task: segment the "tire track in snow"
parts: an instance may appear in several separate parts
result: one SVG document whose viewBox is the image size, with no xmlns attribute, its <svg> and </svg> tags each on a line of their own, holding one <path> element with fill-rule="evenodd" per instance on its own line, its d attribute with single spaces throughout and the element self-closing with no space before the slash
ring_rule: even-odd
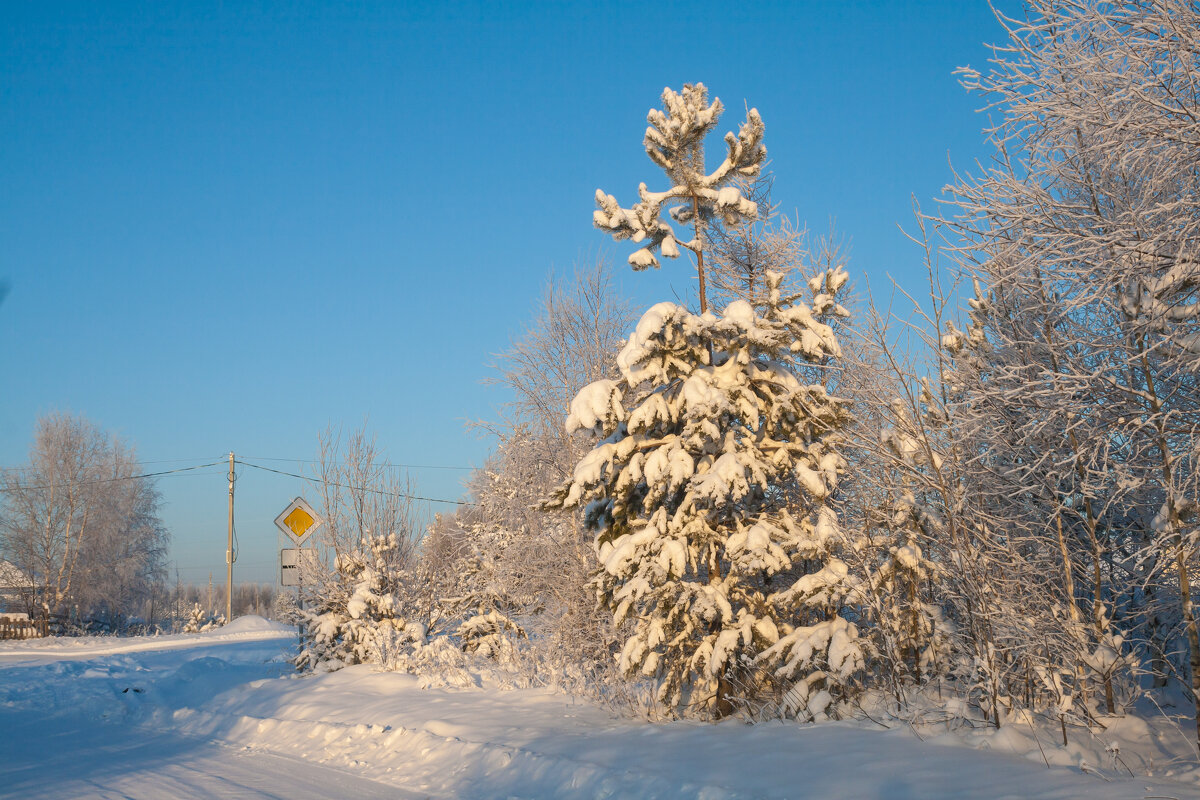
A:
<svg viewBox="0 0 1200 800">
<path fill-rule="evenodd" d="M 226 798 L 308 800 L 353 797 L 367 800 L 431 798 L 430 794 L 371 780 L 325 764 L 299 760 L 274 753 L 236 748 L 174 733 L 135 726 L 101 724 L 82 716 L 58 716 L 33 720 L 24 715 L 0 714 L 0 724 L 5 728 L 5 758 L 0 759 L 0 798 L 16 800 L 34 797 L 75 798 L 82 800 L 118 797 L 134 800 L 160 800 L 165 796 L 181 800 L 208 800 L 215 797 Z"/>
</svg>

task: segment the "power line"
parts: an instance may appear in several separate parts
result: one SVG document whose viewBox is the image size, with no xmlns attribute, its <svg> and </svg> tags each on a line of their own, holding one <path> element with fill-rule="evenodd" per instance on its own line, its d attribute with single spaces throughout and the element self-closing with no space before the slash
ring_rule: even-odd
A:
<svg viewBox="0 0 1200 800">
<path fill-rule="evenodd" d="M 122 481 L 165 476 L 221 465 L 222 461 L 209 463 L 163 471 L 134 475 L 75 482 L 63 484 L 53 484 L 37 486 L 23 485 L 0 487 L 0 492 L 8 493 L 26 490 L 47 490 L 75 486 L 82 486 L 95 485 Z"/>
<path fill-rule="evenodd" d="M 402 497 L 406 499 L 455 505 L 475 505 L 474 503 L 458 500 L 448 500 L 388 491 L 366 487 L 357 487 L 349 485 L 331 482 L 325 482 L 329 485 L 356 491 L 363 491 L 388 496 Z M 323 482 L 311 477 L 275 469 L 237 459 L 235 463 L 261 470 L 304 480 L 314 484 Z"/>
<path fill-rule="evenodd" d="M 144 465 L 172 463 L 187 462 L 192 462 L 200 459 L 201 458 L 208 458 L 207 456 L 205 457 L 182 458 L 170 459 L 149 460 L 135 462 Z"/>
<path fill-rule="evenodd" d="M 395 469 L 420 469 L 466 471 L 474 471 L 478 467 L 470 466 L 418 464 L 383 462 L 376 466 Z M 315 464 L 316 460 L 309 458 L 261 457 L 249 456 L 256 461 L 281 462 L 303 464 Z M 143 467 L 153 465 L 196 461 L 199 458 L 178 458 L 176 459 L 142 460 L 128 462 Z M 33 472 L 39 468 L 35 466 L 4 467 L 0 465 L 0 472 Z M 333 464 L 346 464 L 346 461 L 332 461 Z"/>
<path fill-rule="evenodd" d="M 145 467 L 150 465 L 163 464 L 186 462 L 194 462 L 209 457 L 194 457 L 190 458 L 184 458 L 153 460 L 139 460 L 127 462 L 141 467 Z M 19 467 L 0 467 L 0 472 L 35 472 L 39 468 L 35 466 L 23 466 Z"/>
<path fill-rule="evenodd" d="M 391 468 L 414 469 L 430 469 L 449 470 L 472 471 L 476 467 L 463 466 L 416 464 L 384 462 L 377 466 Z M 293 458 L 259 457 L 250 456 L 250 458 L 260 461 L 303 463 L 316 463 L 310 458 Z M 343 464 L 347 462 L 331 462 Z"/>
<path fill-rule="evenodd" d="M 217 466 L 223 466 L 226 462 L 223 460 L 169 470 L 145 473 L 134 475 L 58 484 L 40 485 L 21 485 L 0 487 L 0 493 L 9 493 L 27 490 L 47 490 L 73 486 L 84 486 L 110 483 L 120 481 L 169 476 Z M 337 483 L 329 482 L 329 485 L 356 491 L 362 491 L 420 501 L 464 506 L 476 504 L 465 501 L 442 499 Z M 314 484 L 323 482 L 311 477 L 237 459 L 235 463 L 261 470 L 307 481 Z M 469 468 L 445 467 L 449 469 L 467 469 Z M 282 461 L 286 459 L 271 459 Z"/>
</svg>

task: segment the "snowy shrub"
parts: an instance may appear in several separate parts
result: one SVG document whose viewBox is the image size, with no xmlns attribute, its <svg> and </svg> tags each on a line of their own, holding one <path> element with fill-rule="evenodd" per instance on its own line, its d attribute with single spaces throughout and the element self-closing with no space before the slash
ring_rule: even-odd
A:
<svg viewBox="0 0 1200 800">
<path fill-rule="evenodd" d="M 406 620 L 399 612 L 397 596 L 403 594 L 405 574 L 397 565 L 396 556 L 402 549 L 395 534 L 365 537 L 360 548 L 344 552 L 335 558 L 335 572 L 313 596 L 312 607 L 301 611 L 307 635 L 296 663 L 299 668 L 333 669 L 360 663 L 381 663 L 386 652 L 405 642 L 424 640 L 424 627 Z"/>
<path fill-rule="evenodd" d="M 459 626 L 457 633 L 464 651 L 487 657 L 499 662 L 511 661 L 514 654 L 514 639 L 525 638 L 525 631 L 510 619 L 494 610 L 472 616 Z"/>
<path fill-rule="evenodd" d="M 323 526 L 314 534 L 319 556 L 302 565 L 302 648 L 295 662 L 298 668 L 327 670 L 360 663 L 382 663 L 399 649 L 423 644 L 435 613 L 429 596 L 437 589 L 427 569 L 417 562 L 411 485 L 396 476 L 365 430 L 354 431 L 344 443 L 340 433 L 330 430 L 322 434 L 318 485 Z"/>
<path fill-rule="evenodd" d="M 841 352 L 823 316 L 846 314 L 833 298 L 847 278 L 839 267 L 812 280 L 813 305 L 780 297 L 780 274 L 768 273 L 769 299 L 762 317 L 745 301 L 732 302 L 722 316 L 693 314 L 673 303 L 660 303 L 647 311 L 618 357 L 621 379 L 592 382 L 573 401 L 567 429 L 591 429 L 604 438 L 579 463 L 548 505 L 580 509 L 585 525 L 595 533 L 595 552 L 601 563 L 594 582 L 601 601 L 628 630 L 618 661 L 624 674 L 657 679 L 659 701 L 676 710 L 723 716 L 765 684 L 820 683 L 822 693 L 807 700 L 801 714 L 812 717 L 832 712 L 864 661 L 855 626 L 837 614 L 853 582 L 837 553 L 845 538 L 831 504 L 844 463 L 837 451 L 838 432 L 850 419 L 844 401 L 830 396 L 822 386 L 801 384 L 789 363 L 798 358 L 817 365 Z"/>
<path fill-rule="evenodd" d="M 462 650 L 454 640 L 447 636 L 437 636 L 422 642 L 399 643 L 388 650 L 381 664 L 387 670 L 412 674 L 422 678 L 426 686 L 463 688 L 480 685 L 476 672 L 472 672 L 473 657 Z"/>
<path fill-rule="evenodd" d="M 226 624 L 224 616 L 207 611 L 198 603 L 194 603 L 183 626 L 183 633 L 190 633 L 205 632 L 222 626 Z"/>
<path fill-rule="evenodd" d="M 899 683 L 910 681 L 918 685 L 947 673 L 951 663 L 951 638 L 956 630 L 941 608 L 928 597 L 939 572 L 939 566 L 929 558 L 921 543 L 936 541 L 941 525 L 935 516 L 921 505 L 909 490 L 885 504 L 871 520 L 875 530 L 865 543 L 879 560 L 869 568 L 870 579 L 863 592 L 872 624 L 870 629 L 880 659 L 887 662 L 886 672 Z M 895 442 L 899 438 L 893 433 L 888 441 Z"/>
<path fill-rule="evenodd" d="M 280 591 L 275 593 L 272 603 L 270 614 L 270 618 L 289 625 L 299 625 L 301 621 L 301 613 L 298 606 L 296 594 L 289 591 Z"/>
</svg>

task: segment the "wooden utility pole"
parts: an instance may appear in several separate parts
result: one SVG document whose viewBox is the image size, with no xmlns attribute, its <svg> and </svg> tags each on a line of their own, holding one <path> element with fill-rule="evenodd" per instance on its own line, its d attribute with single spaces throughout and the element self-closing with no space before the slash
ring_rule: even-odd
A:
<svg viewBox="0 0 1200 800">
<path fill-rule="evenodd" d="M 235 477 L 234 468 L 235 458 L 232 450 L 229 455 L 228 494 L 228 526 L 227 565 L 226 608 L 225 619 L 227 624 L 232 621 L 232 587 L 234 554 L 233 547 L 234 513 L 234 487 Z"/>
</svg>

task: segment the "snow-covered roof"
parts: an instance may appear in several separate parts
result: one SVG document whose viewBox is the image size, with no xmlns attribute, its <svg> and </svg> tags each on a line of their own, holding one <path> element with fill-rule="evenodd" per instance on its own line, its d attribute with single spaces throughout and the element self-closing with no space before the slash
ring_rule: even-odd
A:
<svg viewBox="0 0 1200 800">
<path fill-rule="evenodd" d="M 30 582 L 29 578 L 18 568 L 10 562 L 0 559 L 0 591 L 20 587 L 28 586 Z"/>
</svg>

